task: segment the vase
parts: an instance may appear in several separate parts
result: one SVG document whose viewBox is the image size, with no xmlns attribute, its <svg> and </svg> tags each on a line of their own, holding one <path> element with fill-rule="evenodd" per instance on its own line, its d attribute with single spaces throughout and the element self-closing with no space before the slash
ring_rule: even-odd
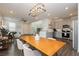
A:
<svg viewBox="0 0 79 59">
<path fill-rule="evenodd" d="M 40 36 L 37 34 L 36 33 L 35 40 L 38 41 L 40 40 Z"/>
</svg>

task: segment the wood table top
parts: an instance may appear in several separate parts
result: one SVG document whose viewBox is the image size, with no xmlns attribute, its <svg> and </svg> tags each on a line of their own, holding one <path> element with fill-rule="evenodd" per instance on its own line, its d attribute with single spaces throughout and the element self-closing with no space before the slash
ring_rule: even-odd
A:
<svg viewBox="0 0 79 59">
<path fill-rule="evenodd" d="M 45 38 L 40 38 L 40 40 L 38 41 L 35 40 L 34 36 L 22 36 L 21 39 L 25 41 L 31 45 L 45 54 L 49 56 L 52 56 L 53 55 L 61 49 L 65 44 L 65 43 L 61 41 L 53 40 Z M 53 38 L 52 37 L 52 39 L 53 39 Z"/>
</svg>

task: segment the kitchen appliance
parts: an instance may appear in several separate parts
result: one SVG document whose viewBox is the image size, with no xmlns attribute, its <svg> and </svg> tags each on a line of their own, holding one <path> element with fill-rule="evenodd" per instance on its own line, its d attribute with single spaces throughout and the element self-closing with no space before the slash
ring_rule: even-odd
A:
<svg viewBox="0 0 79 59">
<path fill-rule="evenodd" d="M 62 34 L 62 38 L 70 38 L 70 34 L 71 30 L 69 25 L 63 25 Z"/>
</svg>

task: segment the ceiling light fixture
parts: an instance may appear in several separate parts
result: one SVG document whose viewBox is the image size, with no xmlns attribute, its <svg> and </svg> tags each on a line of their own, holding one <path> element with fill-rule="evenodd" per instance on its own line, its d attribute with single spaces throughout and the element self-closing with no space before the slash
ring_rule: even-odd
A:
<svg viewBox="0 0 79 59">
<path fill-rule="evenodd" d="M 66 7 L 65 6 L 65 10 L 68 10 L 70 8 Z"/>
<path fill-rule="evenodd" d="M 74 14 L 70 13 L 69 16 L 72 16 Z"/>
<path fill-rule="evenodd" d="M 33 17 L 35 17 L 43 13 L 44 12 L 46 12 L 45 5 L 41 3 L 39 3 L 35 5 L 34 6 L 30 11 L 29 15 Z"/>
</svg>

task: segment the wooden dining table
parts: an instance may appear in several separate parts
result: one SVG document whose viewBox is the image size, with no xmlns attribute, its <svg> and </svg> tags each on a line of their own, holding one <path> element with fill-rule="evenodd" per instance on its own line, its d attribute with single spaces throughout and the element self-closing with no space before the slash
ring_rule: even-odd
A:
<svg viewBox="0 0 79 59">
<path fill-rule="evenodd" d="M 33 36 L 22 36 L 21 39 L 25 41 L 27 43 L 34 47 L 38 50 L 44 53 L 45 55 L 50 56 L 54 55 L 55 54 L 62 48 L 64 48 L 62 47 L 66 44 L 64 42 L 56 40 L 52 40 L 55 38 L 50 39 L 44 38 L 40 38 L 40 40 L 35 40 L 35 37 Z"/>
</svg>

